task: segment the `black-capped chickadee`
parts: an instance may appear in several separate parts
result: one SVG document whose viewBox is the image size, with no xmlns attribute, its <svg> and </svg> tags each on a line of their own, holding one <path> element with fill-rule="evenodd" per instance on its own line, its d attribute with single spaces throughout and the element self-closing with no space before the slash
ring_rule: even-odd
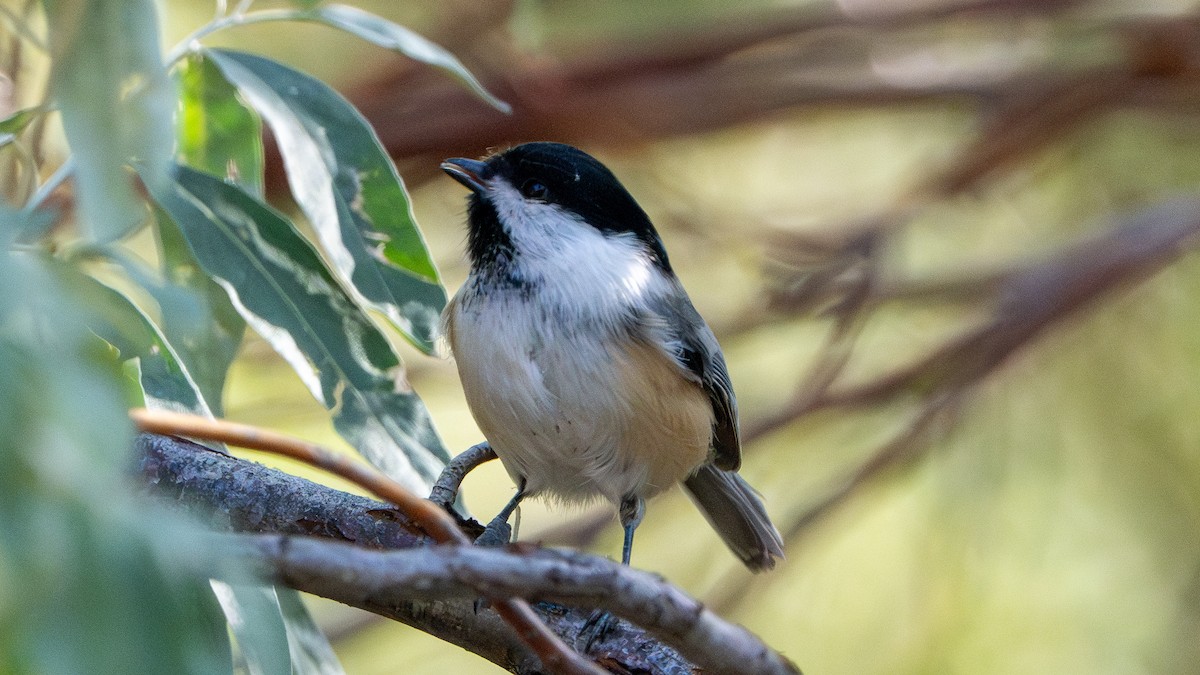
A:
<svg viewBox="0 0 1200 675">
<path fill-rule="evenodd" d="M 625 534 L 622 562 L 629 564 L 634 531 L 643 517 L 645 501 L 680 482 L 727 545 L 753 571 L 771 568 L 783 553 L 782 541 L 755 492 L 738 474 L 740 451 L 736 402 L 720 347 L 677 279 L 655 228 L 631 195 L 605 166 L 584 152 L 564 144 L 541 142 L 519 145 L 482 161 L 454 158 L 440 167 L 470 190 L 468 245 L 471 275 L 446 308 L 443 322 L 472 414 L 519 490 L 498 518 L 505 521 L 524 496 L 544 495 L 567 503 L 602 497 L 617 505 Z"/>
</svg>

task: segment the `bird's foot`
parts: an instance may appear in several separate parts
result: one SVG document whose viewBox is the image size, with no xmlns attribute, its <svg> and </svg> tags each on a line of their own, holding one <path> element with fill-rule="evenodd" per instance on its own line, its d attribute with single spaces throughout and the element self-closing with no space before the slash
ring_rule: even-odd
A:
<svg viewBox="0 0 1200 675">
<path fill-rule="evenodd" d="M 582 654 L 588 654 L 594 645 L 607 637 L 618 624 L 619 619 L 609 612 L 601 610 L 594 610 L 581 628 L 576 638 L 576 644 Z"/>
<path fill-rule="evenodd" d="M 512 529 L 506 520 L 497 518 L 490 521 L 480 536 L 474 541 L 475 545 L 497 547 L 504 546 L 510 543 L 512 538 Z"/>
</svg>

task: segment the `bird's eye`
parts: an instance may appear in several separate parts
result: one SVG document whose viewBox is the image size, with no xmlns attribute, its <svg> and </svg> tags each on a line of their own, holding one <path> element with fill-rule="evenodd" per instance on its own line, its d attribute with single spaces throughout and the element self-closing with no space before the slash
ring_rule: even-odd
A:
<svg viewBox="0 0 1200 675">
<path fill-rule="evenodd" d="M 527 199 L 542 201 L 546 201 L 548 194 L 548 188 L 541 182 L 535 179 L 528 179 L 520 187 L 520 194 Z"/>
</svg>

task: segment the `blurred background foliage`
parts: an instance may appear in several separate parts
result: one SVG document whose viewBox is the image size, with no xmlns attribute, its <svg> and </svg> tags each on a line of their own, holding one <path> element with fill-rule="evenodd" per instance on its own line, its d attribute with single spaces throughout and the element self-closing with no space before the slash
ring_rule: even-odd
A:
<svg viewBox="0 0 1200 675">
<path fill-rule="evenodd" d="M 403 3 L 358 3 L 445 45 L 514 110 L 506 117 L 439 73 L 315 24 L 254 25 L 214 34 L 204 44 L 253 49 L 332 83 L 366 114 L 407 180 L 422 231 L 448 289 L 464 279 L 464 194 L 436 171 L 439 160 L 541 138 L 577 144 L 601 158 L 622 178 L 659 227 L 684 283 L 724 345 L 749 438 L 743 473 L 762 492 L 788 543 L 788 560 L 760 577 L 744 572 L 678 492 L 655 501 L 640 531 L 635 566 L 658 571 L 764 638 L 811 673 L 1194 673 L 1200 656 L 1200 271 L 1190 250 L 1200 223 L 1200 15 L 1194 2 L 947 0 L 804 2 L 615 2 L 551 1 Z M 229 375 L 223 407 L 227 416 L 342 447 L 327 412 L 265 342 L 248 336 Z M 348 673 L 492 672 L 490 664 L 401 626 L 316 601 L 316 611 Z M 451 453 L 479 441 L 451 365 L 393 340 Z M 620 533 L 607 510 L 563 513 L 533 503 L 522 510 L 522 538 L 616 554 Z M 467 479 L 467 504 L 477 515 L 492 515 L 512 493 L 509 478 L 494 464 Z M 213 16 L 208 0 L 173 0 L 161 7 L 168 46 Z M 265 192 L 285 209 L 288 199 L 277 153 L 267 144 Z M 0 593 L 15 588 L 0 566 Z M 13 111 L 41 100 L 4 103 Z"/>
</svg>

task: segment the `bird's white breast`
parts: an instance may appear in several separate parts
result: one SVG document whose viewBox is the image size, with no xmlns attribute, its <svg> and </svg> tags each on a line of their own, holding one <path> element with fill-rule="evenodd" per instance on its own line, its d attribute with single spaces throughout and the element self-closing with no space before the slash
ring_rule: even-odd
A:
<svg viewBox="0 0 1200 675">
<path fill-rule="evenodd" d="M 571 502 L 602 496 L 616 502 L 631 494 L 649 497 L 683 479 L 708 457 L 713 417 L 711 406 L 700 387 L 686 379 L 658 339 L 645 339 L 654 332 L 652 327 L 633 339 L 629 327 L 634 307 L 645 305 L 643 294 L 668 292 L 670 283 L 632 241 L 583 228 L 579 232 L 556 233 L 570 244 L 541 257 L 517 260 L 528 284 L 502 287 L 473 277 L 447 307 L 446 329 L 473 416 L 516 482 L 524 481 L 529 494 L 545 493 Z"/>
</svg>

